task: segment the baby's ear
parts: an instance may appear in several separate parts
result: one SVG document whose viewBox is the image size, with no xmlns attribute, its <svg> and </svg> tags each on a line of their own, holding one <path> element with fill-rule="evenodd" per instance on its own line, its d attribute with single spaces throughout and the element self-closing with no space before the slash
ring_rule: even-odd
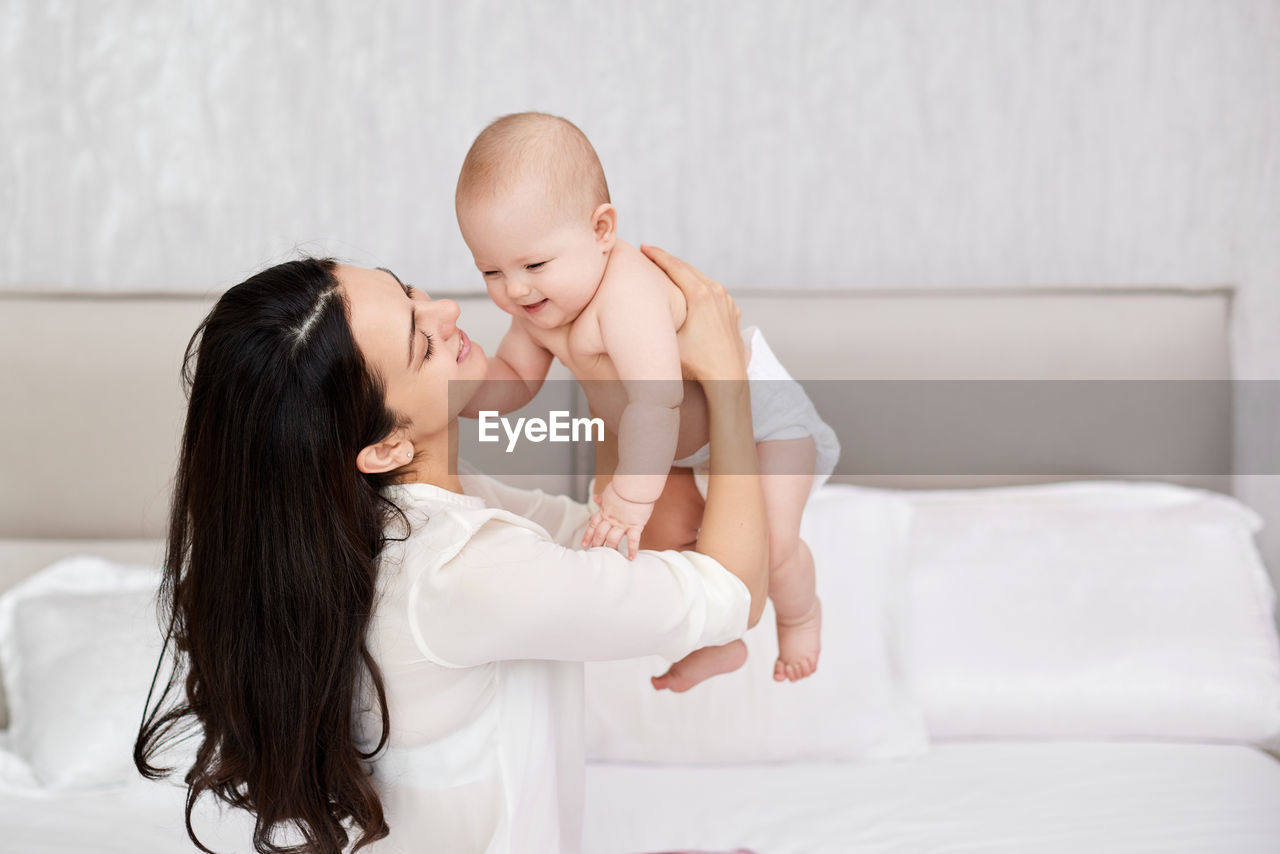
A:
<svg viewBox="0 0 1280 854">
<path fill-rule="evenodd" d="M 612 204 L 605 203 L 598 206 L 593 213 L 592 220 L 593 233 L 596 241 L 601 250 L 606 252 L 612 249 L 616 238 L 617 212 Z"/>
</svg>

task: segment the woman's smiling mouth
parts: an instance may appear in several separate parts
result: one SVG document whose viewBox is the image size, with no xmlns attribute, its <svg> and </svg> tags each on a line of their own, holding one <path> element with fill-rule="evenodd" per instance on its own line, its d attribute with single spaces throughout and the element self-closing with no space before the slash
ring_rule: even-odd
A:
<svg viewBox="0 0 1280 854">
<path fill-rule="evenodd" d="M 467 335 L 459 328 L 458 333 L 460 341 L 456 362 L 461 362 L 468 356 L 471 350 L 471 344 Z"/>
</svg>

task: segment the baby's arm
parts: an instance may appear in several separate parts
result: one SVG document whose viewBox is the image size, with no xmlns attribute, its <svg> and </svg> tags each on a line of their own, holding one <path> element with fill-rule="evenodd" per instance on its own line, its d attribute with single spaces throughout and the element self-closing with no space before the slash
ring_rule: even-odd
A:
<svg viewBox="0 0 1280 854">
<path fill-rule="evenodd" d="M 546 377 L 553 359 L 552 354 L 535 341 L 526 328 L 514 318 L 508 331 L 504 336 L 495 355 L 489 357 L 485 381 L 461 413 L 465 417 L 477 418 L 480 411 L 497 411 L 501 414 L 509 413 L 527 404 L 537 393 Z"/>
<path fill-rule="evenodd" d="M 599 315 L 603 344 L 629 397 L 618 427 L 618 467 L 600 499 L 601 511 L 592 521 L 594 528 L 591 544 L 607 544 L 610 530 L 620 528 L 627 535 L 630 555 L 636 554 L 640 534 L 665 484 L 666 474 L 675 455 L 679 429 L 679 410 L 683 393 L 678 346 L 666 291 L 667 279 L 645 260 L 617 272 L 626 276 L 625 280 L 611 282 Z"/>
</svg>

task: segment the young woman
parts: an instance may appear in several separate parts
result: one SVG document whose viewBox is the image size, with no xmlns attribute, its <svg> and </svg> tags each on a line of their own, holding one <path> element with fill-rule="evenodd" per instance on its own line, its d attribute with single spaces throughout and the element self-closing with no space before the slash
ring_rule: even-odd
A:
<svg viewBox="0 0 1280 854">
<path fill-rule="evenodd" d="M 684 292 L 690 309 L 680 337 L 683 370 L 706 389 L 711 421 L 711 485 L 696 542 L 689 551 L 644 551 L 633 561 L 610 549 L 575 550 L 591 513 L 565 497 L 513 489 L 478 475 L 460 474 L 450 428 L 485 373 L 485 354 L 457 327 L 458 305 L 404 285 L 393 274 L 309 258 L 269 268 L 226 292 L 188 347 L 189 406 L 175 488 L 162 597 L 169 616 L 173 675 L 149 707 L 135 745 L 135 762 L 143 775 L 163 776 L 164 748 L 188 732 L 202 740 L 187 778 L 187 832 L 204 851 L 191 824 L 192 806 L 206 792 L 256 815 L 255 849 L 335 854 L 348 848 L 412 852 L 573 852 L 579 850 L 584 762 L 581 714 L 583 661 L 659 653 L 674 661 L 696 648 L 729 642 L 759 620 L 767 590 L 767 541 L 737 309 L 721 287 L 660 249 L 645 250 Z"/>
</svg>

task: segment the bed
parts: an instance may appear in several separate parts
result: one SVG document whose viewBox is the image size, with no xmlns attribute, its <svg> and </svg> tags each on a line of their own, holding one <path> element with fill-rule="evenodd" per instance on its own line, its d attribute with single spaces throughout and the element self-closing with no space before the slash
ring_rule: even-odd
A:
<svg viewBox="0 0 1280 854">
<path fill-rule="evenodd" d="M 908 852 L 995 852 L 1053 854 L 1104 854 L 1220 852 L 1266 854 L 1276 851 L 1280 781 L 1271 758 L 1247 747 L 1186 744 L 1015 744 L 942 744 L 922 759 L 886 764 L 801 763 L 747 768 L 672 769 L 637 766 L 591 765 L 588 771 L 589 800 L 583 851 L 611 854 L 673 850 L 678 846 L 724 851 L 744 845 L 763 854 L 904 854 Z M 52 854 L 148 854 L 189 850 L 180 820 L 183 791 L 171 786 L 136 787 L 73 797 L 5 796 L 0 802 L 5 851 Z M 243 816 L 221 819 L 203 810 L 197 825 L 216 851 L 245 852 Z"/>
<path fill-rule="evenodd" d="M 1280 645 L 1276 642 L 1273 587 L 1252 543 L 1260 520 L 1230 496 L 1231 420 L 1229 396 L 1201 396 L 1160 436 L 1169 464 L 1159 472 L 1134 469 L 1134 443 L 1088 430 L 1017 450 L 1043 458 L 981 456 L 984 444 L 1013 442 L 989 404 L 942 431 L 887 430 L 866 418 L 867 400 L 927 406 L 933 393 L 982 388 L 951 383 L 1020 381 L 1042 401 L 1046 382 L 1192 382 L 1212 391 L 1230 378 L 1228 289 L 761 292 L 741 295 L 745 322 L 760 322 L 773 348 L 840 431 L 848 460 L 806 513 L 806 538 L 814 547 L 828 620 L 821 676 L 790 691 L 774 690 L 754 667 L 771 665 L 768 633 L 753 631 L 749 667 L 679 698 L 654 696 L 642 683 L 658 662 L 592 663 L 587 686 L 588 793 L 583 843 L 587 853 L 749 848 L 757 852 L 1117 852 L 1251 854 L 1280 850 Z M 136 722 L 136 684 L 155 638 L 140 636 L 164 527 L 167 487 L 183 409 L 177 367 L 187 338 L 212 300 L 195 295 L 0 294 L 0 391 L 8 404 L 0 429 L 0 655 L 9 727 L 0 733 L 0 848 L 7 852 L 164 852 L 187 850 L 180 787 L 132 780 L 122 751 Z M 568 445 L 509 481 L 582 495 L 590 455 Z M 217 851 L 247 851 L 245 818 L 204 807 L 196 824 Z M 482 297 L 463 294 L 460 325 L 485 346 L 497 341 L 504 319 Z M 532 409 L 582 408 L 572 382 L 550 383 Z M 923 468 L 865 465 L 865 460 L 914 458 L 942 444 L 944 464 Z M 464 437 L 464 455 L 490 471 L 502 461 Z M 1151 429 L 1137 412 L 1115 435 Z"/>
</svg>

